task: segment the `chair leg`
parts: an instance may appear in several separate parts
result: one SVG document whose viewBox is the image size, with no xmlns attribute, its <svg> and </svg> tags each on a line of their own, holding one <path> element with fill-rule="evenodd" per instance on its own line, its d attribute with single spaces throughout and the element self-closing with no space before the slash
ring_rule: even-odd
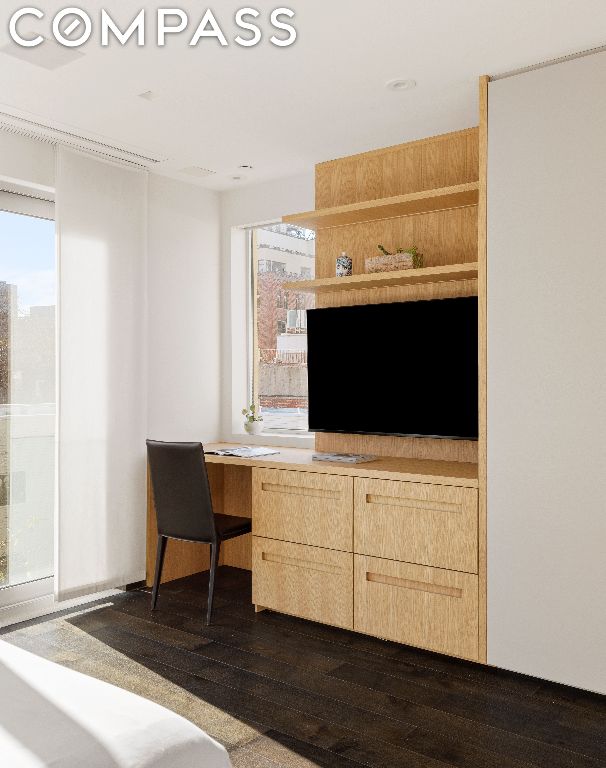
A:
<svg viewBox="0 0 606 768">
<path fill-rule="evenodd" d="M 157 553 L 155 571 L 154 582 L 152 591 L 151 608 L 153 611 L 156 607 L 161 577 L 162 570 L 166 548 L 167 542 L 167 537 L 159 534 L 157 542 Z"/>
<path fill-rule="evenodd" d="M 209 586 L 208 600 L 207 617 L 206 624 L 210 625 L 211 621 L 212 607 L 213 601 L 216 570 L 219 562 L 220 544 L 220 539 L 215 543 L 211 544 L 211 562 Z"/>
</svg>

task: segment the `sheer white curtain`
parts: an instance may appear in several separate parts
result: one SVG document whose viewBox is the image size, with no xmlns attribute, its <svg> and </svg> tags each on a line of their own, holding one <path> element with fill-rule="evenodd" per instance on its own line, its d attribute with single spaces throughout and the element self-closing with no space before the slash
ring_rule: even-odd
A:
<svg viewBox="0 0 606 768">
<path fill-rule="evenodd" d="M 56 180 L 59 286 L 59 346 L 58 491 L 55 562 L 55 588 L 57 599 L 67 599 L 144 579 L 146 479 L 145 440 L 146 398 L 145 358 L 146 339 L 146 244 L 147 174 L 59 148 Z"/>
</svg>

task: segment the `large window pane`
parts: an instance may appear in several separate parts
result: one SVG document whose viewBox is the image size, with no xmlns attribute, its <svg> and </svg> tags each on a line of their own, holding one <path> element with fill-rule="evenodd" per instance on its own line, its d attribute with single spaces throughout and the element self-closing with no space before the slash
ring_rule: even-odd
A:
<svg viewBox="0 0 606 768">
<path fill-rule="evenodd" d="M 0 211 L 0 586 L 11 586 L 51 576 L 53 571 L 53 549 L 55 406 L 55 322 L 56 286 L 54 221 Z"/>
<path fill-rule="evenodd" d="M 313 231 L 286 224 L 278 224 L 254 229 L 252 233 L 252 250 L 255 285 L 254 317 L 255 359 L 253 388 L 255 397 L 261 405 L 265 431 L 292 431 L 305 432 L 308 428 L 306 310 L 314 307 L 315 295 L 288 290 L 283 285 L 288 282 L 313 279 L 315 272 L 315 235 Z"/>
</svg>

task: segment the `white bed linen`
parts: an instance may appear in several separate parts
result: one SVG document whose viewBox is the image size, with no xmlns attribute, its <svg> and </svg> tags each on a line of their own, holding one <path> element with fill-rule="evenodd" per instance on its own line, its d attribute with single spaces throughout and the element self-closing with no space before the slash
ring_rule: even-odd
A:
<svg viewBox="0 0 606 768">
<path fill-rule="evenodd" d="M 109 684 L 60 666 L 0 640 L 0 767 L 10 768 L 232 768 L 225 749 L 192 723 L 159 705 Z"/>
</svg>

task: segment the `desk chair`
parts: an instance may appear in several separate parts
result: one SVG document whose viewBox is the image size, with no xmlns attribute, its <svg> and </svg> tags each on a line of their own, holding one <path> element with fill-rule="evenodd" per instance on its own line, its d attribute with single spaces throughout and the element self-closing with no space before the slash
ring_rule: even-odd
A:
<svg viewBox="0 0 606 768">
<path fill-rule="evenodd" d="M 147 440 L 147 452 L 157 520 L 158 535 L 157 554 L 151 605 L 153 611 L 156 606 L 166 546 L 168 538 L 211 544 L 211 561 L 207 616 L 207 624 L 210 624 L 216 571 L 218 565 L 221 542 L 252 532 L 250 518 L 214 513 L 202 443 L 172 443 Z"/>
</svg>

